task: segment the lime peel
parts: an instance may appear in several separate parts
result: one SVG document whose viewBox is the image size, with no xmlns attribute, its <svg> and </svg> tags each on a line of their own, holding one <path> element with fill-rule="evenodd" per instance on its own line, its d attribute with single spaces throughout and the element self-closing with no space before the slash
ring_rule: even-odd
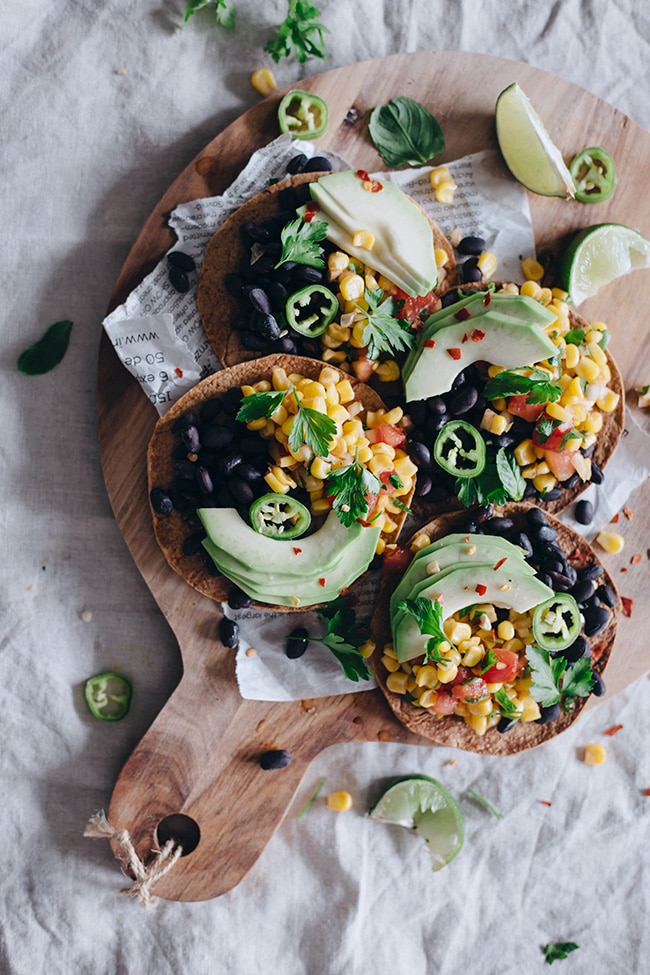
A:
<svg viewBox="0 0 650 975">
<path fill-rule="evenodd" d="M 650 267 L 650 242 L 639 231 L 621 224 L 605 223 L 585 228 L 572 239 L 562 258 L 559 273 L 560 286 L 566 290 L 575 306 L 595 295 L 601 287 L 633 270 Z"/>
</svg>

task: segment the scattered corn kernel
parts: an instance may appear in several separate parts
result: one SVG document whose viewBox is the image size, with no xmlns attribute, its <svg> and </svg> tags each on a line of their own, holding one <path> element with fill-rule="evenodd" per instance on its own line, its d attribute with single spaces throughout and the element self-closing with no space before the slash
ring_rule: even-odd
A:
<svg viewBox="0 0 650 975">
<path fill-rule="evenodd" d="M 250 80 L 253 87 L 258 93 L 265 97 L 277 89 L 277 84 L 274 76 L 272 72 L 269 68 L 264 67 L 256 70 L 252 74 Z"/>
<path fill-rule="evenodd" d="M 521 268 L 524 278 L 531 281 L 540 282 L 544 275 L 544 268 L 534 257 L 526 257 L 521 262 Z"/>
<path fill-rule="evenodd" d="M 345 791 L 337 791 L 330 793 L 327 797 L 327 805 L 330 810 L 340 812 L 347 811 L 351 809 L 353 805 L 353 799 L 349 792 Z"/>
<path fill-rule="evenodd" d="M 454 201 L 455 192 L 457 188 L 457 184 L 450 179 L 441 181 L 435 188 L 435 195 L 437 202 L 445 204 L 450 204 Z"/>
<path fill-rule="evenodd" d="M 618 554 L 623 550 L 625 542 L 623 536 L 616 532 L 607 530 L 603 530 L 597 535 L 595 540 L 602 549 L 610 554 Z"/>
<path fill-rule="evenodd" d="M 497 259 L 494 253 L 488 251 L 481 254 L 477 262 L 477 266 L 481 273 L 484 279 L 489 280 L 494 274 L 498 265 Z"/>
<path fill-rule="evenodd" d="M 584 747 L 582 758 L 583 762 L 589 765 L 601 765 L 606 761 L 607 755 L 606 749 L 599 743 L 590 743 Z"/>
<path fill-rule="evenodd" d="M 372 250 L 375 243 L 375 237 L 369 230 L 359 230 L 353 235 L 352 240 L 353 245 L 356 247 L 368 250 Z"/>
</svg>

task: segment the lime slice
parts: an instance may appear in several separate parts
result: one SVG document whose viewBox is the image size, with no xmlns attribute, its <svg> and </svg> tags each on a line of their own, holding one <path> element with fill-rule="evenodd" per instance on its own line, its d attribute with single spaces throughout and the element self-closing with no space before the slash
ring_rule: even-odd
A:
<svg viewBox="0 0 650 975">
<path fill-rule="evenodd" d="M 551 140 L 540 118 L 527 97 L 518 84 L 514 83 L 501 92 L 496 101 L 495 114 L 497 140 L 506 165 L 514 177 L 529 190 L 539 195 L 573 198 L 575 194 L 574 182 L 559 150 Z"/>
<path fill-rule="evenodd" d="M 457 803 L 439 782 L 427 776 L 417 775 L 399 780 L 384 793 L 370 811 L 369 816 L 374 820 L 413 829 L 427 844 L 431 856 L 434 871 L 439 870 L 451 861 L 461 849 L 463 841 L 463 818 Z"/>
<path fill-rule="evenodd" d="M 600 287 L 635 269 L 650 267 L 650 242 L 636 230 L 619 224 L 607 223 L 586 228 L 573 238 L 562 258 L 559 274 L 560 286 L 568 291 L 575 307 L 597 293 Z"/>
</svg>

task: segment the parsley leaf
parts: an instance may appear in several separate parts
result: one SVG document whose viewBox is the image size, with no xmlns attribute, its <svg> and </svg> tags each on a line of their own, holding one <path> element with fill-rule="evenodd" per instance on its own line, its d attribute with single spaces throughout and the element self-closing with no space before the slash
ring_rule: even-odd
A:
<svg viewBox="0 0 650 975">
<path fill-rule="evenodd" d="M 540 446 L 544 445 L 551 436 L 556 428 L 560 426 L 561 421 L 550 417 L 542 416 L 537 422 L 535 426 L 535 437 Z"/>
<path fill-rule="evenodd" d="M 544 946 L 543 950 L 546 962 L 551 965 L 555 960 L 562 960 L 567 958 L 568 954 L 579 948 L 578 944 L 571 942 L 565 943 L 551 943 Z"/>
<path fill-rule="evenodd" d="M 369 509 L 368 494 L 378 494 L 381 487 L 381 483 L 378 478 L 358 461 L 355 453 L 355 460 L 351 465 L 331 470 L 326 477 L 326 489 L 328 496 L 333 497 L 333 507 L 343 525 L 348 527 L 367 515 Z"/>
<path fill-rule="evenodd" d="M 495 459 L 489 458 L 483 471 L 474 478 L 456 478 L 454 492 L 463 505 L 469 507 L 475 504 L 486 505 L 490 503 L 500 505 L 506 503 L 509 497 L 508 492 L 501 481 Z"/>
<path fill-rule="evenodd" d="M 236 415 L 236 419 L 242 422 L 248 422 L 263 418 L 269 418 L 282 403 L 286 394 L 286 390 L 254 393 L 244 398 Z"/>
<path fill-rule="evenodd" d="M 339 662 L 346 676 L 351 680 L 356 682 L 360 679 L 369 680 L 372 674 L 359 649 L 367 639 L 368 633 L 366 627 L 356 622 L 355 612 L 340 595 L 336 600 L 329 603 L 318 613 L 320 619 L 327 623 L 327 629 L 324 636 L 317 639 L 329 648 Z"/>
<path fill-rule="evenodd" d="M 325 58 L 327 53 L 324 35 L 329 30 L 317 19 L 322 12 L 308 0 L 289 0 L 287 17 L 278 28 L 275 36 L 267 42 L 264 50 L 269 53 L 276 64 L 283 58 L 290 58 L 293 50 L 297 61 L 303 63 L 311 57 Z"/>
<path fill-rule="evenodd" d="M 234 28 L 236 13 L 233 4 L 228 0 L 188 0 L 183 22 L 187 22 L 192 15 L 199 10 L 212 4 L 215 6 L 215 15 L 217 23 L 227 28 Z"/>
<path fill-rule="evenodd" d="M 288 439 L 288 446 L 294 452 L 298 450 L 303 443 L 309 446 L 316 455 L 327 456 L 329 452 L 329 444 L 334 439 L 336 432 L 336 423 L 330 416 L 325 413 L 303 406 L 298 400 L 298 409 Z"/>
<path fill-rule="evenodd" d="M 561 654 L 551 658 L 549 652 L 531 643 L 526 649 L 526 657 L 530 665 L 533 681 L 529 694 L 543 707 L 548 707 L 563 701 L 563 710 L 568 710 L 576 697 L 587 697 L 591 692 L 594 681 L 589 658 L 582 658 L 571 668 L 567 668 L 567 660 Z"/>
<path fill-rule="evenodd" d="M 574 328 L 567 331 L 564 335 L 565 344 L 570 344 L 581 345 L 585 343 L 585 337 L 586 333 L 584 328 Z"/>
<path fill-rule="evenodd" d="M 422 635 L 431 636 L 426 645 L 424 662 L 449 663 L 446 659 L 442 657 L 439 648 L 443 641 L 450 643 L 443 629 L 442 604 L 439 600 L 432 601 L 424 597 L 417 597 L 414 599 L 408 598 L 398 603 L 398 609 L 411 615 L 415 618 Z"/>
<path fill-rule="evenodd" d="M 496 457 L 496 468 L 499 479 L 504 488 L 508 493 L 509 497 L 516 501 L 522 500 L 526 487 L 526 482 L 514 455 L 503 447 L 498 450 Z"/>
<path fill-rule="evenodd" d="M 506 718 L 511 719 L 519 718 L 521 713 L 516 703 L 509 698 L 503 687 L 494 693 L 494 698 L 499 708 L 501 715 Z"/>
<path fill-rule="evenodd" d="M 63 358 L 67 350 L 73 325 L 72 321 L 66 320 L 57 322 L 50 326 L 39 340 L 20 354 L 17 361 L 18 370 L 29 375 L 42 375 L 54 368 Z"/>
<path fill-rule="evenodd" d="M 586 697 L 590 694 L 595 682 L 591 668 L 590 658 L 586 657 L 580 659 L 573 667 L 566 671 L 562 680 L 562 690 L 563 698 L 569 698 L 570 703 L 577 697 Z M 567 701 L 565 700 L 563 705 L 566 709 Z"/>
<path fill-rule="evenodd" d="M 566 446 L 567 442 L 573 439 L 577 439 L 584 440 L 584 434 L 574 429 L 571 429 L 564 434 L 560 443 L 560 449 L 562 449 Z"/>
<path fill-rule="evenodd" d="M 539 404 L 558 400 L 562 393 L 562 388 L 559 383 L 549 380 L 548 373 L 534 368 L 530 376 L 522 375 L 516 372 L 505 370 L 488 380 L 485 386 L 484 393 L 485 397 L 490 400 L 512 396 L 525 395 L 527 404 Z"/>
<path fill-rule="evenodd" d="M 386 164 L 392 168 L 404 164 L 415 166 L 424 164 L 433 157 L 444 151 L 445 143 L 440 125 L 433 115 L 421 103 L 402 95 L 392 100 L 386 105 L 376 107 L 371 113 L 369 123 L 369 132 L 372 142 Z"/>
<path fill-rule="evenodd" d="M 314 220 L 307 222 L 299 217 L 283 226 L 281 234 L 282 251 L 280 261 L 274 266 L 278 269 L 285 261 L 293 261 L 319 269 L 326 267 L 322 249 L 318 243 L 326 237 L 328 226 L 325 220 Z"/>
<path fill-rule="evenodd" d="M 391 352 L 404 351 L 413 347 L 415 339 L 415 333 L 411 329 L 408 323 L 394 315 L 395 307 L 394 299 L 390 298 L 382 302 L 384 295 L 384 289 L 378 288 L 373 291 L 366 289 L 363 297 L 368 306 L 367 311 L 359 305 L 355 306 L 367 317 L 367 322 L 360 340 L 368 347 L 368 357 L 375 360 L 381 352 Z"/>
</svg>

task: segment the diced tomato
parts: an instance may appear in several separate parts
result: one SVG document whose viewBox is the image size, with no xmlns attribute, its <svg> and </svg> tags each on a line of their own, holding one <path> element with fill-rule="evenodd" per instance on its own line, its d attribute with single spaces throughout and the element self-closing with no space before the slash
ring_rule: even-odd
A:
<svg viewBox="0 0 650 975">
<path fill-rule="evenodd" d="M 566 450 L 561 445 L 563 438 L 572 428 L 572 423 L 559 423 L 547 438 L 542 443 L 538 438 L 536 428 L 533 432 L 532 439 L 534 444 L 543 448 L 549 451 L 555 451 Z"/>
<path fill-rule="evenodd" d="M 568 479 L 575 473 L 575 469 L 573 459 L 574 455 L 570 452 L 566 450 L 550 450 L 545 450 L 544 458 L 550 470 L 559 481 L 563 481 Z"/>
<path fill-rule="evenodd" d="M 432 291 L 424 295 L 413 297 L 408 295 L 399 288 L 395 296 L 399 300 L 403 302 L 401 309 L 397 313 L 397 317 L 408 321 L 416 325 L 421 324 L 423 318 L 440 309 L 441 302 L 437 295 Z"/>
<path fill-rule="evenodd" d="M 461 684 L 470 679 L 473 675 L 471 670 L 462 666 L 458 668 L 455 678 L 451 681 L 446 684 L 447 687 L 452 687 L 457 684 Z"/>
<path fill-rule="evenodd" d="M 529 422 L 535 422 L 544 409 L 544 404 L 532 404 L 527 402 L 526 394 L 508 397 L 507 411 L 516 416 L 518 416 Z"/>
<path fill-rule="evenodd" d="M 389 574 L 402 574 L 406 569 L 410 563 L 413 557 L 413 553 L 408 549 L 396 545 L 394 548 L 386 548 L 383 554 L 382 572 Z"/>
<path fill-rule="evenodd" d="M 379 476 L 380 481 L 382 484 L 382 494 L 391 496 L 395 490 L 395 485 L 391 482 L 391 478 L 399 477 L 393 469 L 389 471 L 383 471 Z"/>
<path fill-rule="evenodd" d="M 436 701 L 428 710 L 441 715 L 449 715 L 455 712 L 460 701 L 445 691 L 438 691 Z"/>
<path fill-rule="evenodd" d="M 489 695 L 486 680 L 480 677 L 472 677 L 468 683 L 455 684 L 452 688 L 452 695 L 460 700 L 472 702 L 477 702 L 486 699 Z"/>
<path fill-rule="evenodd" d="M 486 684 L 493 683 L 500 683 L 512 681 L 517 674 L 520 660 L 518 654 L 512 651 L 502 648 L 496 648 L 492 651 L 498 659 L 496 663 L 481 675 L 483 680 Z"/>
<path fill-rule="evenodd" d="M 355 359 L 352 363 L 352 369 L 356 378 L 363 382 L 367 382 L 373 374 L 375 363 L 366 356 L 364 355 Z"/>
<path fill-rule="evenodd" d="M 406 440 L 406 434 L 403 429 L 393 424 L 380 423 L 375 427 L 367 431 L 366 435 L 370 443 L 385 443 L 394 447 L 400 447 Z"/>
</svg>

